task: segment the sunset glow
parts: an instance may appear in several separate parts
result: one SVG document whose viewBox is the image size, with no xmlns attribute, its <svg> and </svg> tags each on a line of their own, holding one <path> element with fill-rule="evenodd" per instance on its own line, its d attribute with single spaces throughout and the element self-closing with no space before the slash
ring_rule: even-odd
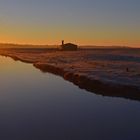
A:
<svg viewBox="0 0 140 140">
<path fill-rule="evenodd" d="M 140 20 L 139 16 L 140 10 L 140 0 L 117 0 L 119 1 L 111 0 L 74 0 L 69 1 L 67 0 L 23 0 L 0 0 L 0 42 L 3 43 L 41 44 L 59 44 L 62 39 L 66 40 L 68 42 L 74 42 L 80 45 L 118 45 L 125 46 L 140 47 L 140 29 Z"/>
</svg>

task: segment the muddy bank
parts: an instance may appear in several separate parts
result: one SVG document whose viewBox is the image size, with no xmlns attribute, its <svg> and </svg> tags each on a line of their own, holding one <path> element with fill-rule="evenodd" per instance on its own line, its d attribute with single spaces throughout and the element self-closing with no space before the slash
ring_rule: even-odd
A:
<svg viewBox="0 0 140 140">
<path fill-rule="evenodd" d="M 49 72 L 58 75 L 80 87 L 81 88 L 94 93 L 105 96 L 120 97 L 136 100 L 140 100 L 140 50 L 135 50 L 131 49 L 121 50 L 122 49 L 116 50 L 89 50 L 72 52 L 50 51 L 42 50 L 38 50 L 34 51 L 34 49 L 30 50 L 26 49 L 9 49 L 0 50 L 1 55 L 13 58 L 13 60 L 32 64 L 43 72 Z M 131 61 L 127 61 L 131 59 Z"/>
<path fill-rule="evenodd" d="M 33 61 L 20 59 L 19 57 L 10 55 L 0 54 L 1 56 L 8 57 L 12 58 L 14 61 L 20 61 L 24 63 L 31 63 L 32 65 Z"/>
<path fill-rule="evenodd" d="M 49 72 L 63 77 L 64 79 L 69 81 L 73 83 L 78 86 L 80 87 L 78 88 L 84 89 L 88 91 L 93 92 L 96 94 L 102 95 L 105 96 L 117 97 L 121 97 L 129 99 L 136 100 L 140 101 L 140 89 L 138 87 L 126 85 L 114 84 L 105 83 L 101 81 L 88 78 L 88 77 L 69 72 L 55 66 L 47 64 L 43 64 L 35 63 L 34 66 L 39 69 L 43 72 Z"/>
</svg>

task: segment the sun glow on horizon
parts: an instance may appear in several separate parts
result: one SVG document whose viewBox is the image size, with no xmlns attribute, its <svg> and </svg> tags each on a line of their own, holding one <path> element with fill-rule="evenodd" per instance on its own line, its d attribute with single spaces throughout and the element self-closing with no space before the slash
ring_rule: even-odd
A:
<svg viewBox="0 0 140 140">
<path fill-rule="evenodd" d="M 1 19 L 0 28 L 0 42 L 5 43 L 25 44 L 50 45 L 59 45 L 63 39 L 67 42 L 71 42 L 80 45 L 88 45 L 111 46 L 123 46 L 140 47 L 140 30 L 138 30 L 140 27 L 140 20 L 139 16 L 140 8 L 140 1 L 135 0 L 131 1 L 123 2 L 121 0 L 115 1 L 106 0 L 106 2 L 103 0 L 100 1 L 96 0 L 89 0 L 85 1 L 77 0 L 78 1 L 72 0 L 71 1 L 65 0 L 57 0 L 49 1 L 39 0 L 41 1 L 34 0 L 28 1 L 14 0 L 12 1 L 6 0 L 0 2 L 0 21 Z"/>
</svg>

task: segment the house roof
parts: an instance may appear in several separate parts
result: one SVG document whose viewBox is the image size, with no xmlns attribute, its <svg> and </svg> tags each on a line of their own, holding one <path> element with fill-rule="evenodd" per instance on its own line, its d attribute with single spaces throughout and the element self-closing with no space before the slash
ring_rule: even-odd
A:
<svg viewBox="0 0 140 140">
<path fill-rule="evenodd" d="M 68 43 L 65 44 L 61 46 L 78 46 L 76 44 Z"/>
</svg>

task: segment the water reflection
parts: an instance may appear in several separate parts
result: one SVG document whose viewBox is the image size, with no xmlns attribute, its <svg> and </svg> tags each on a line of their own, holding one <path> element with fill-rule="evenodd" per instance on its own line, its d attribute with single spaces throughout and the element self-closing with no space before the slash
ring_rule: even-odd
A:
<svg viewBox="0 0 140 140">
<path fill-rule="evenodd" d="M 112 85 L 106 82 L 106 83 L 101 81 L 95 80 L 91 80 L 85 76 L 81 76 L 73 74 L 74 73 L 65 72 L 63 69 L 55 67 L 50 65 L 38 64 L 34 63 L 36 64 L 33 64 L 35 68 L 42 70 L 40 71 L 44 73 L 48 72 L 57 75 L 58 75 L 78 86 L 79 88 L 84 89 L 95 94 L 98 94 L 103 96 L 116 97 L 121 97 L 127 99 L 140 101 L 140 88 L 134 86 L 124 85 Z"/>
<path fill-rule="evenodd" d="M 139 140 L 140 134 L 139 135 L 140 125 L 140 103 L 138 102 L 126 100 L 118 98 L 111 98 L 99 96 L 80 89 L 69 82 L 65 81 L 61 78 L 51 74 L 46 73 L 46 74 L 41 73 L 39 70 L 35 69 L 32 65 L 14 61 L 9 58 L 0 57 L 0 68 L 1 66 L 0 76 L 0 134 L 1 132 L 0 139 L 5 140 L 32 140 L 47 140 L 45 139 L 54 140 L 98 140 L 127 140 L 132 139 Z"/>
</svg>

